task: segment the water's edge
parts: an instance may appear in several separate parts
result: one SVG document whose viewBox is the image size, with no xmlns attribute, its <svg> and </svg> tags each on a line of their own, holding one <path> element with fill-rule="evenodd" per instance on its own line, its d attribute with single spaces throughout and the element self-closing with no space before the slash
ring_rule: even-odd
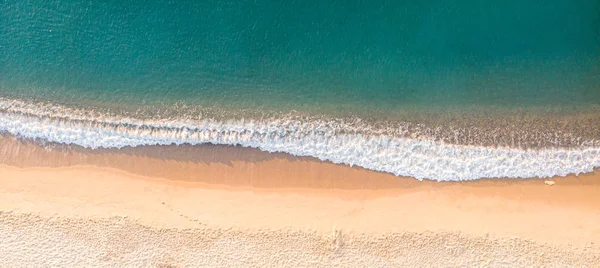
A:
<svg viewBox="0 0 600 268">
<path fill-rule="evenodd" d="M 90 110 L 85 111 L 52 105 L 44 105 L 13 100 L 0 99 L 0 131 L 22 138 L 82 146 L 86 148 L 117 148 L 153 145 L 199 145 L 203 144 L 234 145 L 256 148 L 268 152 L 283 152 L 298 156 L 309 156 L 339 164 L 354 165 L 377 171 L 388 172 L 396 175 L 441 181 L 456 181 L 486 178 L 524 178 L 562 176 L 590 172 L 600 165 L 600 147 L 594 143 L 562 148 L 527 148 L 453 144 L 423 135 L 411 138 L 410 128 L 396 129 L 394 133 L 382 131 L 370 125 L 344 121 L 306 120 L 291 117 L 217 120 L 206 118 L 179 120 L 141 119 L 111 116 Z"/>
</svg>

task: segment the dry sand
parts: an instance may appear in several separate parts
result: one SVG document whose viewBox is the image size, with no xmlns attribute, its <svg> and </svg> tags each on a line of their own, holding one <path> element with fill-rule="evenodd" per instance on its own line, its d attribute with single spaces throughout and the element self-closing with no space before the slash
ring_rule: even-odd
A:
<svg viewBox="0 0 600 268">
<path fill-rule="evenodd" d="M 0 145 L 0 263 L 14 267 L 50 266 L 217 267 L 242 266 L 374 267 L 491 266 L 520 267 L 542 266 L 557 267 L 600 267 L 600 174 L 592 174 L 550 179 L 556 183 L 550 187 L 541 179 L 515 180 L 496 179 L 454 183 L 423 182 L 376 172 L 281 154 L 269 154 L 251 149 L 217 146 L 154 147 L 91 151 L 76 147 L 43 146 L 2 136 Z"/>
</svg>

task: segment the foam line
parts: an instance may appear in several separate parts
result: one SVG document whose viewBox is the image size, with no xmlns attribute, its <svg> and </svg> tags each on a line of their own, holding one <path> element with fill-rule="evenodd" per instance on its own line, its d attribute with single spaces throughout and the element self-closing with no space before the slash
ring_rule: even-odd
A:
<svg viewBox="0 0 600 268">
<path fill-rule="evenodd" d="M 310 156 L 343 164 L 360 166 L 368 169 L 392 173 L 396 175 L 443 181 L 473 180 L 483 178 L 523 178 L 561 176 L 592 171 L 594 167 L 600 166 L 600 148 L 595 147 L 564 149 L 521 149 L 447 144 L 425 139 L 414 139 L 371 133 L 367 130 L 357 131 L 351 126 L 338 122 L 316 121 L 302 121 L 284 118 L 267 120 L 231 120 L 217 121 L 208 119 L 172 121 L 160 120 L 145 120 L 105 115 L 91 111 L 85 111 L 50 105 L 39 105 L 4 99 L 0 99 L 0 131 L 28 139 L 40 139 L 52 142 L 77 145 L 89 148 L 120 148 L 130 146 L 186 144 L 196 145 L 208 143 L 253 147 L 269 152 L 284 152 L 299 156 Z"/>
</svg>

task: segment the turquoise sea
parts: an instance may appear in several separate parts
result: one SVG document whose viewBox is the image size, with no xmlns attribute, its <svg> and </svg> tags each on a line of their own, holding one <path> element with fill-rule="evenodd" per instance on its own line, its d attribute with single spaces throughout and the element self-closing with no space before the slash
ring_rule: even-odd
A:
<svg viewBox="0 0 600 268">
<path fill-rule="evenodd" d="M 0 0 L 0 132 L 30 139 L 95 148 L 119 148 L 130 146 L 185 144 L 199 145 L 207 143 L 253 147 L 270 152 L 285 152 L 419 179 L 458 180 L 505 177 L 514 178 L 541 177 L 587 172 L 600 165 L 600 2 L 596 0 L 416 1 L 160 1 L 154 0 L 102 1 Z"/>
</svg>

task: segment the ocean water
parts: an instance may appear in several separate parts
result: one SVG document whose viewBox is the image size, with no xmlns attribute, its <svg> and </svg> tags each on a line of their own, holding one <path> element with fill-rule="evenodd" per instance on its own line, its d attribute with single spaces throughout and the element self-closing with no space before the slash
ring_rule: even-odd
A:
<svg viewBox="0 0 600 268">
<path fill-rule="evenodd" d="M 253 147 L 270 152 L 284 152 L 421 179 L 444 180 L 467 180 L 506 177 L 513 178 L 546 177 L 591 171 L 600 165 L 600 2 L 593 0 L 505 1 L 209 1 L 89 1 L 7 0 L 0 2 L 0 131 L 24 138 L 96 148 L 119 148 L 130 146 L 209 143 Z"/>
</svg>

